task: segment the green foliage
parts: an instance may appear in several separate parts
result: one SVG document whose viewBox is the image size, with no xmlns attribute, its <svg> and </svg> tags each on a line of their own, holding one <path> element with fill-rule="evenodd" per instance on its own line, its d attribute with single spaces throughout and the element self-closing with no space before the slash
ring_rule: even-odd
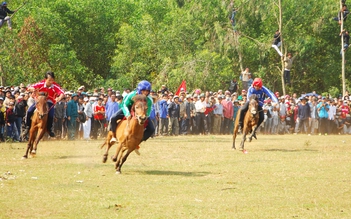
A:
<svg viewBox="0 0 351 219">
<path fill-rule="evenodd" d="M 265 85 L 273 90 L 281 90 L 281 60 L 271 45 L 274 32 L 278 28 L 279 12 L 276 0 L 262 1 L 251 1 L 243 0 L 235 1 L 233 5 L 221 0 L 188 1 L 178 0 L 119 1 L 85 0 L 44 0 L 29 2 L 13 17 L 13 32 L 8 31 L 5 26 L 0 30 L 3 36 L 0 40 L 1 61 L 0 68 L 3 84 L 33 83 L 42 78 L 44 72 L 50 69 L 58 73 L 58 82 L 68 89 L 73 89 L 77 86 L 84 85 L 89 89 L 102 86 L 111 87 L 115 89 L 134 88 L 139 81 L 145 79 L 151 81 L 156 89 L 165 83 L 172 90 L 176 90 L 182 80 L 186 80 L 189 91 L 198 87 L 204 90 L 225 89 L 229 80 L 234 77 L 238 78 L 242 68 L 249 67 L 254 76 L 263 78 Z M 292 72 L 292 86 L 288 88 L 288 92 L 308 92 L 314 89 L 319 93 L 341 90 L 341 67 L 339 25 L 330 18 L 336 16 L 339 9 L 339 2 L 320 2 L 313 0 L 300 1 L 294 0 L 282 0 L 284 52 L 298 53 Z M 236 18 L 235 34 L 228 18 L 233 6 L 239 9 Z M 350 63 L 346 62 L 346 78 L 350 77 Z M 11 2 L 9 9 L 16 9 L 21 3 Z M 349 26 L 346 20 L 345 27 Z"/>
</svg>

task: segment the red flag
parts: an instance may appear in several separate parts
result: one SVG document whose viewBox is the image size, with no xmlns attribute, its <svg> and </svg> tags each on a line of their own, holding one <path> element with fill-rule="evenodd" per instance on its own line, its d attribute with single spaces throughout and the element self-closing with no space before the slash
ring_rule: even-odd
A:
<svg viewBox="0 0 351 219">
<path fill-rule="evenodd" d="M 184 79 L 177 90 L 177 93 L 176 91 L 175 95 L 179 95 L 181 91 L 187 92 L 186 91 L 186 82 Z"/>
</svg>

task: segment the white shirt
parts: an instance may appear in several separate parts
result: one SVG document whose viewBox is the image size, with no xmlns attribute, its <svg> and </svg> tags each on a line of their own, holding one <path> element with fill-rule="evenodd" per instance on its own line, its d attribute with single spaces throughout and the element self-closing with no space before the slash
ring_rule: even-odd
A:
<svg viewBox="0 0 351 219">
<path fill-rule="evenodd" d="M 336 111 L 336 106 L 334 105 L 329 105 L 328 116 L 328 120 L 334 120 L 335 119 Z"/>
<path fill-rule="evenodd" d="M 201 100 L 198 100 L 195 104 L 196 113 L 197 112 L 204 113 L 206 109 L 206 104 L 207 106 L 205 99 L 202 103 Z"/>
</svg>

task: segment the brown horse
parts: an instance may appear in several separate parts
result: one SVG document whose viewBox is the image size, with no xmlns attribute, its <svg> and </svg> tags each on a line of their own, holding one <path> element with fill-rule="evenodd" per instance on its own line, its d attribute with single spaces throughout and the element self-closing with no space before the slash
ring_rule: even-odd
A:
<svg viewBox="0 0 351 219">
<path fill-rule="evenodd" d="M 36 154 L 37 146 L 40 140 L 41 140 L 47 129 L 48 110 L 47 99 L 46 93 L 40 92 L 37 96 L 36 108 L 32 117 L 31 126 L 29 133 L 29 139 L 25 155 L 22 157 L 27 159 L 29 151 L 31 150 L 30 154 L 33 156 Z"/>
<path fill-rule="evenodd" d="M 248 110 L 244 118 L 242 130 L 243 135 L 242 140 L 240 146 L 240 151 L 241 149 L 244 153 L 246 152 L 244 149 L 244 144 L 246 140 L 246 136 L 248 133 L 252 133 L 249 137 L 249 142 L 251 142 L 254 132 L 255 131 L 258 124 L 259 116 L 258 107 L 258 103 L 256 100 L 256 95 L 252 95 L 251 97 L 250 95 Z M 239 121 L 241 110 L 239 110 L 238 114 L 235 121 L 235 126 L 233 134 L 233 144 L 232 149 L 236 149 L 235 144 L 235 140 L 238 132 L 239 126 Z"/>
<path fill-rule="evenodd" d="M 143 137 L 144 130 L 144 126 L 147 118 L 146 116 L 147 112 L 147 107 L 146 96 L 142 95 L 136 95 L 133 99 L 134 103 L 131 108 L 131 112 L 132 118 L 129 120 L 124 120 L 119 123 L 116 130 L 117 143 L 117 147 L 116 152 L 114 156 L 112 156 L 112 160 L 117 163 L 115 165 L 116 173 L 121 173 L 121 168 L 123 164 L 126 160 L 131 152 L 135 150 L 141 142 Z M 101 148 L 107 144 L 107 148 L 103 157 L 103 162 L 105 163 L 107 159 L 109 150 L 114 143 L 110 143 L 112 136 L 112 131 L 110 131 L 107 136 L 107 138 Z M 127 150 L 126 154 L 123 153 Z"/>
</svg>

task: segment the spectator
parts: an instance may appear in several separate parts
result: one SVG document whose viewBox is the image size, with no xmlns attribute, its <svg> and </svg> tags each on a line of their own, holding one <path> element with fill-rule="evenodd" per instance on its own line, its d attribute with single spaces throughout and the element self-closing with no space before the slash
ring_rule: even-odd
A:
<svg viewBox="0 0 351 219">
<path fill-rule="evenodd" d="M 334 19 L 336 22 L 337 20 L 340 25 L 341 25 L 343 19 L 344 23 L 347 19 L 349 13 L 350 13 L 347 8 L 347 5 L 345 4 L 343 4 L 341 9 L 338 13 L 338 17 L 335 17 Z"/>
<path fill-rule="evenodd" d="M 7 4 L 6 2 L 2 2 L 0 10 L 0 29 L 3 26 L 4 22 L 7 22 L 8 28 L 10 30 L 12 30 L 12 26 L 11 19 L 8 15 L 8 14 L 12 14 L 16 12 L 16 10 L 12 11 L 11 10 L 7 8 Z"/>
<path fill-rule="evenodd" d="M 222 125 L 222 134 L 230 134 L 230 124 L 233 120 L 233 103 L 232 105 L 230 94 L 228 94 L 227 92 L 226 97 L 221 103 L 223 107 L 223 115 L 224 119 Z"/>
<path fill-rule="evenodd" d="M 340 54 L 342 54 L 342 52 L 344 52 L 348 49 L 349 45 L 350 36 L 348 31 L 344 29 L 339 35 L 341 37 L 343 37 L 343 48 L 344 49 L 340 50 Z"/>
<path fill-rule="evenodd" d="M 282 116 L 280 116 L 280 118 L 278 126 L 278 134 L 283 134 L 281 135 L 289 133 L 288 126 L 287 128 L 286 121 L 286 116 L 284 115 Z"/>
<path fill-rule="evenodd" d="M 285 59 L 283 55 L 284 60 L 284 82 L 286 85 L 290 85 L 291 81 L 290 80 L 290 73 L 292 66 L 294 60 L 296 56 L 292 57 L 292 55 L 293 54 L 289 53 L 288 53 L 286 58 L 285 56 Z"/>
<path fill-rule="evenodd" d="M 309 126 L 310 128 L 310 133 L 311 135 L 315 134 L 315 131 L 318 130 L 318 121 L 319 119 L 318 114 L 317 103 L 317 99 L 315 98 L 313 98 L 311 104 L 310 103 L 311 114 L 310 118 L 311 118 Z"/>
<path fill-rule="evenodd" d="M 280 56 L 282 57 L 283 55 L 281 51 L 280 52 L 279 48 L 281 45 L 281 35 L 279 30 L 276 30 L 275 34 L 274 34 L 272 47 L 276 50 L 279 55 Z"/>
<path fill-rule="evenodd" d="M 167 89 L 166 85 L 161 85 L 161 93 L 164 94 L 166 92 L 168 92 L 168 87 Z"/>
<path fill-rule="evenodd" d="M 100 132 L 102 135 L 104 131 L 105 117 L 106 111 L 104 106 L 102 104 L 103 100 L 102 98 L 98 98 L 97 104 L 93 107 L 94 122 L 93 127 L 94 125 L 94 133 L 92 133 L 92 137 L 93 139 L 97 139 L 99 130 L 100 128 Z"/>
<path fill-rule="evenodd" d="M 9 105 L 9 106 L 6 111 L 6 115 L 7 133 L 7 138 L 11 139 L 14 141 L 19 141 L 19 138 L 17 129 L 15 124 L 16 116 L 15 118 L 14 107 L 14 102 L 10 102 Z"/>
<path fill-rule="evenodd" d="M 179 95 L 178 97 L 177 95 L 173 97 L 173 102 L 171 102 L 168 106 L 168 113 L 167 117 L 169 118 L 169 127 L 168 129 L 170 137 L 171 135 L 175 135 L 175 136 L 179 135 L 179 122 L 180 114 L 179 99 Z"/>
<path fill-rule="evenodd" d="M 60 101 L 56 103 L 55 107 L 54 120 L 54 131 L 59 138 L 64 138 L 63 133 L 63 125 L 66 115 L 66 108 L 67 106 L 66 101 L 66 97 L 63 97 Z"/>
<path fill-rule="evenodd" d="M 231 23 L 233 27 L 234 31 L 236 31 L 235 27 L 236 23 L 235 16 L 238 10 L 239 9 L 233 8 L 232 11 L 230 18 Z"/>
<path fill-rule="evenodd" d="M 207 104 L 205 100 L 205 96 L 202 92 L 200 95 L 200 100 L 198 100 L 195 104 L 196 116 L 196 120 L 197 134 L 203 133 L 204 134 L 208 134 L 208 130 L 207 121 L 204 113 L 208 104 Z"/>
<path fill-rule="evenodd" d="M 92 97 L 90 97 L 90 99 L 87 97 L 85 97 L 84 100 L 85 101 L 84 108 L 84 112 L 86 115 L 86 120 L 83 124 L 83 139 L 86 140 L 90 140 L 91 127 L 93 115 L 93 109 L 92 104 L 93 106 L 94 101 Z"/>
<path fill-rule="evenodd" d="M 22 93 L 17 97 L 14 108 L 15 114 L 15 123 L 17 131 L 18 136 L 21 136 L 22 122 L 23 119 L 26 114 L 26 109 L 27 103 L 25 98 L 24 97 L 24 93 Z M 19 138 L 19 141 L 21 141 L 23 140 Z"/>
<path fill-rule="evenodd" d="M 333 99 L 328 99 L 327 104 L 328 102 L 329 107 L 328 114 L 327 129 L 327 133 L 330 134 L 334 133 L 335 129 L 335 123 L 336 125 L 335 121 L 336 111 L 337 109 L 335 104 L 334 106 L 334 102 Z"/>
<path fill-rule="evenodd" d="M 150 95 L 152 99 L 153 103 L 151 107 L 151 110 L 149 118 L 151 120 L 148 122 L 152 122 L 154 127 L 155 127 L 155 128 L 154 132 L 153 132 L 151 137 L 155 137 L 155 135 L 157 128 L 157 124 L 156 109 L 155 105 L 158 105 L 156 104 L 157 102 L 157 95 L 154 93 Z"/>
<path fill-rule="evenodd" d="M 76 124 L 77 119 L 78 115 L 78 104 L 77 106 L 78 95 L 75 93 L 72 94 L 72 99 L 67 103 L 67 107 L 66 112 L 67 117 L 68 135 L 68 139 L 71 140 L 75 140 Z"/>
<path fill-rule="evenodd" d="M 119 110 L 119 105 L 116 101 L 116 94 L 111 92 L 110 98 L 108 100 L 105 106 L 106 108 L 106 119 L 109 124 L 111 117 L 111 116 Z"/>
<path fill-rule="evenodd" d="M 213 123 L 213 134 L 218 135 L 222 133 L 220 133 L 222 125 L 223 118 L 224 120 L 223 113 L 222 96 L 218 96 L 215 106 L 215 108 L 213 112 L 214 116 Z"/>
<path fill-rule="evenodd" d="M 4 99 L 2 98 L 4 97 L 0 97 L 0 141 L 4 142 L 5 141 L 4 136 L 4 131 L 5 123 L 6 109 L 3 104 Z"/>
<path fill-rule="evenodd" d="M 189 127 L 191 116 L 191 95 L 187 95 L 185 100 L 184 103 L 184 110 L 181 109 L 182 112 L 183 110 L 183 113 L 180 113 L 181 119 L 181 134 L 186 135 L 188 134 L 189 130 L 190 127 Z"/>
<path fill-rule="evenodd" d="M 197 97 L 195 94 L 194 97 L 190 98 L 190 114 L 191 118 L 190 116 L 189 127 L 190 125 L 189 132 L 191 128 L 191 134 L 195 134 L 197 133 L 196 118 L 196 111 L 195 104 L 197 101 Z"/>
<path fill-rule="evenodd" d="M 158 101 L 159 106 L 160 126 L 159 131 L 159 135 L 163 136 L 164 135 L 168 135 L 168 127 L 169 121 L 167 117 L 168 113 L 168 104 L 167 102 L 168 98 L 166 94 L 163 94 L 162 97 L 162 99 Z"/>
<path fill-rule="evenodd" d="M 78 116 L 76 124 L 76 129 L 77 137 L 80 139 L 84 138 L 83 137 L 83 124 L 86 120 L 86 114 L 84 112 L 84 100 L 83 95 L 79 96 L 78 97 L 77 103 L 78 109 Z"/>
<path fill-rule="evenodd" d="M 248 88 L 248 84 L 250 77 L 251 73 L 249 72 L 249 68 L 246 68 L 241 74 L 241 78 L 242 82 L 243 90 L 247 91 L 249 87 Z"/>
<path fill-rule="evenodd" d="M 301 102 L 298 106 L 298 114 L 297 119 L 298 127 L 295 131 L 295 133 L 301 132 L 302 134 L 303 130 L 307 135 L 308 129 L 308 127 L 311 114 L 310 106 L 307 102 L 307 97 L 303 97 L 301 98 Z"/>
<path fill-rule="evenodd" d="M 324 97 L 322 97 L 322 101 L 317 105 L 319 120 L 319 135 L 323 135 L 321 134 L 327 135 L 327 130 L 328 118 L 328 114 L 329 106 L 326 102 L 326 98 Z"/>
<path fill-rule="evenodd" d="M 238 88 L 238 83 L 236 79 L 234 77 L 233 80 L 230 81 L 229 87 L 228 89 L 231 93 L 232 94 L 236 92 L 237 92 Z"/>
</svg>

